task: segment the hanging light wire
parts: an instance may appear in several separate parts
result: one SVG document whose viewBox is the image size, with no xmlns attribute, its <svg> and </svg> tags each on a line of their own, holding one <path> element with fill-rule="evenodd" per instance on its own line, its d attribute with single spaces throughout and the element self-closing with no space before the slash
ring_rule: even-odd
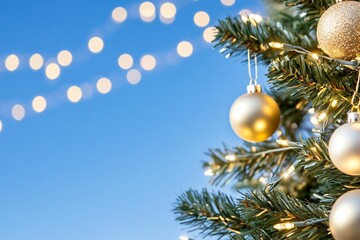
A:
<svg viewBox="0 0 360 240">
<path fill-rule="evenodd" d="M 360 79 L 360 70 L 359 72 L 358 79 L 357 81 L 356 88 L 352 97 L 351 102 L 352 106 L 352 110 L 350 111 L 354 111 L 355 108 L 358 112 L 359 111 L 360 105 L 360 98 L 357 105 L 355 105 L 355 99 L 359 91 Z"/>
<path fill-rule="evenodd" d="M 248 52 L 248 70 L 250 81 L 250 85 L 257 85 L 258 73 L 258 69 L 257 56 L 258 55 L 254 54 L 254 66 L 255 74 L 255 78 L 252 77 L 251 60 L 251 53 L 249 49 Z"/>
</svg>

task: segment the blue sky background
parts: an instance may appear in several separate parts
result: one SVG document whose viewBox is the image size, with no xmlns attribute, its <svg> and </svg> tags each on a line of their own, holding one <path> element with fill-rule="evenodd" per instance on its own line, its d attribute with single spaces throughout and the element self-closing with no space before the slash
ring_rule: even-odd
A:
<svg viewBox="0 0 360 240">
<path fill-rule="evenodd" d="M 233 101 L 244 92 L 248 79 L 245 65 L 238 60 L 227 60 L 201 38 L 203 29 L 193 25 L 193 15 L 200 10 L 208 11 L 213 26 L 219 19 L 237 14 L 245 6 L 258 14 L 263 1 L 239 1 L 231 7 L 224 7 L 219 0 L 204 1 L 180 0 L 172 1 L 177 7 L 176 21 L 166 26 L 157 19 L 150 23 L 144 23 L 137 16 L 137 9 L 141 1 L 65 0 L 2 0 L 0 4 L 0 118 L 4 125 L 0 137 L 0 240 L 106 240 L 125 239 L 130 240 L 149 239 L 163 240 L 176 239 L 187 232 L 173 219 L 172 204 L 180 193 L 190 187 L 195 188 L 209 187 L 208 180 L 203 174 L 200 161 L 207 159 L 203 153 L 210 147 L 219 147 L 224 142 L 234 145 L 241 143 L 231 130 L 228 121 L 228 111 Z M 75 55 L 73 64 L 62 71 L 60 78 L 54 81 L 46 80 L 43 71 L 32 71 L 26 64 L 27 58 L 37 51 L 50 60 L 62 49 L 71 50 Z M 157 57 L 159 65 L 153 72 L 143 72 L 142 82 L 134 86 L 126 82 L 126 72 L 117 66 L 117 57 L 123 53 L 130 53 L 134 58 L 136 68 L 142 54 L 149 53 Z M 91 98 L 73 104 L 65 99 L 66 89 L 73 84 L 94 83 L 99 77 L 109 77 L 113 82 L 113 89 L 107 96 L 94 93 Z M 180 59 L 174 64 L 168 64 L 161 56 L 174 52 L 178 41 L 189 40 L 194 44 L 194 53 L 190 58 Z M 30 103 L 33 97 L 39 94 L 52 99 L 44 113 L 39 114 L 32 112 Z M 95 35 L 103 37 L 105 44 L 104 51 L 97 55 L 90 54 L 86 48 L 88 39 Z M 20 56 L 20 68 L 12 73 L 4 70 L 4 58 L 12 52 Z M 130 15 L 124 23 L 119 25 L 112 22 L 111 11 L 118 6 L 126 7 Z M 27 116 L 19 123 L 11 118 L 11 107 L 16 103 L 24 104 Z M 157 8 L 165 1 L 153 1 Z"/>
</svg>

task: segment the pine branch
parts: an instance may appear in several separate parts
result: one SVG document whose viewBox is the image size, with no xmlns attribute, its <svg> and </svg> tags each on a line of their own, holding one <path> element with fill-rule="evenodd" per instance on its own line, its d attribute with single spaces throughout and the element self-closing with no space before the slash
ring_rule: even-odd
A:
<svg viewBox="0 0 360 240">
<path fill-rule="evenodd" d="M 328 60 L 317 60 L 305 56 L 301 55 L 295 55 L 290 58 L 286 56 L 277 58 L 273 60 L 268 72 L 269 82 L 274 85 L 274 88 L 282 92 L 286 98 L 302 99 L 307 98 L 317 110 L 326 111 L 330 122 L 340 117 L 346 116 L 346 114 L 351 108 L 351 100 L 357 79 L 357 72 L 355 71 L 339 67 L 334 63 Z M 335 99 L 337 103 L 335 108 L 331 105 Z"/>
<path fill-rule="evenodd" d="M 236 185 L 240 182 L 245 183 L 251 183 L 251 180 L 257 180 L 255 184 L 259 184 L 258 179 L 261 176 L 265 176 L 272 172 L 277 176 L 282 172 L 283 168 L 289 167 L 296 160 L 296 152 L 294 152 L 294 147 L 289 147 L 279 148 L 279 144 L 272 142 L 261 143 L 252 145 L 253 144 L 244 143 L 245 147 L 237 147 L 231 150 L 225 146 L 225 150 L 215 149 L 210 149 L 208 154 L 211 158 L 210 162 L 205 162 L 203 166 L 206 169 L 211 169 L 212 173 L 214 174 L 210 181 L 213 185 L 221 185 L 223 186 L 233 181 Z M 234 159 L 228 160 L 229 156 L 233 156 Z"/>
<path fill-rule="evenodd" d="M 317 49 L 317 43 L 311 34 L 302 35 L 284 28 L 282 24 L 279 22 L 273 25 L 266 20 L 264 20 L 259 23 L 251 19 L 245 22 L 237 17 L 231 18 L 229 17 L 224 20 L 220 20 L 219 25 L 216 27 L 218 32 L 215 41 L 215 47 L 222 49 L 221 52 L 230 56 L 237 56 L 242 54 L 247 51 L 247 49 L 254 53 L 258 53 L 260 59 L 268 63 L 273 59 L 277 57 L 278 53 L 273 51 L 268 44 L 270 41 L 288 43 L 294 45 L 300 45 L 307 49 Z"/>
<path fill-rule="evenodd" d="M 320 196 L 325 194 L 329 197 L 325 199 L 326 204 L 331 204 L 335 199 L 347 191 L 351 189 L 360 189 L 360 177 L 356 177 L 347 175 L 338 170 L 332 163 L 328 154 L 328 149 L 326 143 L 322 140 L 316 140 L 310 137 L 307 141 L 303 143 L 303 148 L 299 151 L 298 162 L 297 168 L 305 170 L 306 174 L 310 175 L 316 179 L 321 187 Z"/>
<path fill-rule="evenodd" d="M 328 216 L 328 209 L 320 205 L 305 202 L 285 195 L 279 192 L 251 192 L 244 194 L 242 198 L 236 201 L 222 193 L 214 193 L 210 194 L 206 189 L 200 193 L 193 190 L 189 190 L 178 198 L 174 210 L 178 221 L 188 226 L 191 230 L 198 231 L 204 236 L 216 236 L 220 238 L 229 236 L 233 239 L 312 239 L 329 239 L 328 226 L 324 221 Z M 274 226 L 285 221 L 291 222 L 307 221 L 311 219 L 318 219 L 313 225 L 278 231 Z"/>
</svg>

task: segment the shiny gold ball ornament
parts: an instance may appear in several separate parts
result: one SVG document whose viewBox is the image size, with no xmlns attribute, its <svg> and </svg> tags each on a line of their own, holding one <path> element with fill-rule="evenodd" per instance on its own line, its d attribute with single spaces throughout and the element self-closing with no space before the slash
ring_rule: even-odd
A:
<svg viewBox="0 0 360 240">
<path fill-rule="evenodd" d="M 230 115 L 229 115 L 231 127 L 238 136 L 244 140 L 251 142 L 260 142 L 267 139 L 275 132 L 279 125 L 280 121 L 280 110 L 276 102 L 268 95 L 261 93 L 261 89 L 260 85 L 248 85 L 248 93 L 241 96 L 234 102 L 230 110 Z"/>
<path fill-rule="evenodd" d="M 347 192 L 337 199 L 335 203 L 332 207 L 330 214 L 329 219 L 330 230 L 333 236 L 337 240 L 359 240 L 360 238 L 360 190 L 353 190 L 348 192 Z"/>
<path fill-rule="evenodd" d="M 348 114 L 348 122 L 337 129 L 335 131 L 332 135 L 329 142 L 329 152 L 330 158 L 334 165 L 342 172 L 348 175 L 355 176 L 360 176 L 360 112 L 353 112 Z"/>
<path fill-rule="evenodd" d="M 331 57 L 340 59 L 349 60 L 355 59 L 356 57 L 360 56 L 360 2 L 354 1 L 343 1 L 332 6 L 323 13 L 318 23 L 317 32 L 317 38 L 321 49 Z"/>
</svg>

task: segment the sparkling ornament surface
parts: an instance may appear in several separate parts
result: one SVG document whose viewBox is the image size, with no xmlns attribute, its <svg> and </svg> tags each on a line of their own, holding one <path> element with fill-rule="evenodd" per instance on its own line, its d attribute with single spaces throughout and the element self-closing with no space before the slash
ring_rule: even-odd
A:
<svg viewBox="0 0 360 240">
<path fill-rule="evenodd" d="M 360 190 L 353 190 L 346 193 L 339 198 L 332 207 L 329 218 L 329 223 L 331 232 L 333 236 L 336 240 L 359 240 L 360 238 Z"/>
<path fill-rule="evenodd" d="M 247 141 L 252 142 L 260 142 L 265 140 L 269 138 L 276 130 L 280 122 L 280 111 L 278 106 L 276 102 L 269 96 L 262 93 L 256 92 L 242 95 L 234 102 L 230 110 L 230 120 L 231 126 L 235 133 L 241 138 Z"/>
<path fill-rule="evenodd" d="M 349 122 L 336 129 L 330 139 L 329 146 L 329 151 L 330 159 L 339 170 L 346 174 L 354 176 L 360 176 L 360 122 Z"/>
<path fill-rule="evenodd" d="M 320 47 L 323 50 L 331 57 L 347 60 L 351 60 L 360 55 L 360 2 L 352 1 L 343 1 L 332 6 L 324 12 L 319 21 L 317 29 L 317 36 Z"/>
</svg>

